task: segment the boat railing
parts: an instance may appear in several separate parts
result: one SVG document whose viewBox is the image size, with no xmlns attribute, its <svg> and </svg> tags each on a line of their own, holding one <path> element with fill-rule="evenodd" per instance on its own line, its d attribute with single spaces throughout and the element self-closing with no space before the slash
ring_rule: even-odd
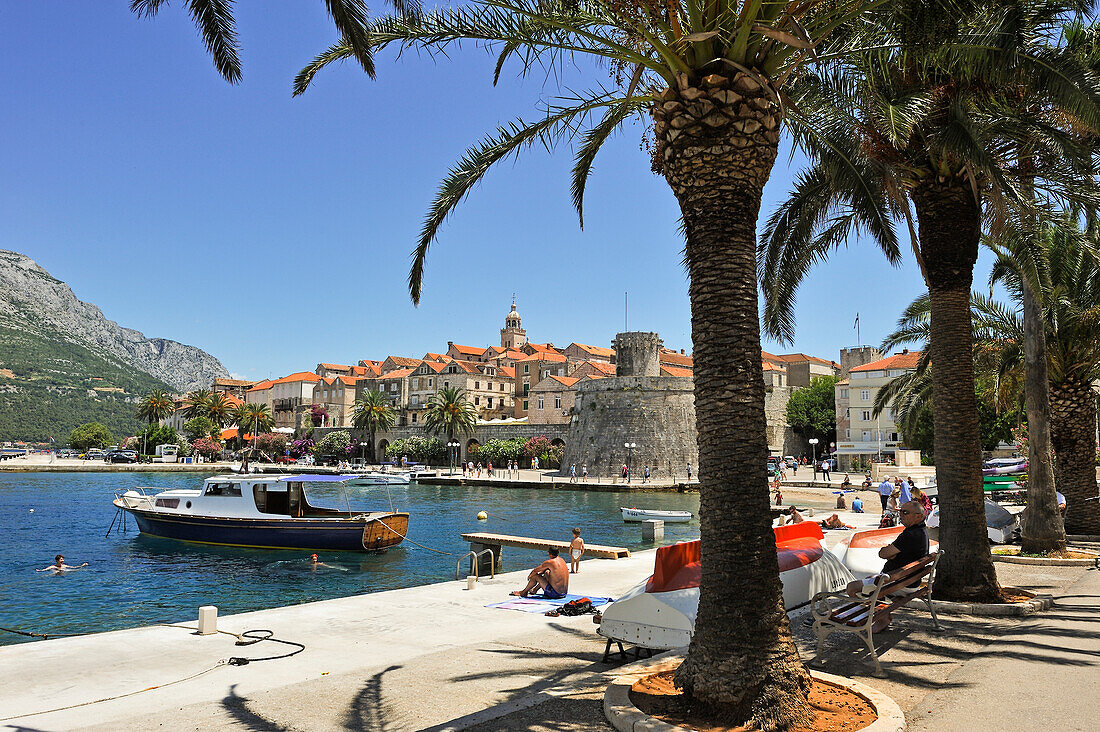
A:
<svg viewBox="0 0 1100 732">
<path fill-rule="evenodd" d="M 460 579 L 461 565 L 468 557 L 471 561 L 471 570 L 474 576 L 479 578 L 479 557 L 487 553 L 490 558 L 490 577 L 495 579 L 495 558 L 491 549 L 485 549 L 479 552 L 471 550 L 459 558 L 456 564 L 456 579 Z"/>
</svg>

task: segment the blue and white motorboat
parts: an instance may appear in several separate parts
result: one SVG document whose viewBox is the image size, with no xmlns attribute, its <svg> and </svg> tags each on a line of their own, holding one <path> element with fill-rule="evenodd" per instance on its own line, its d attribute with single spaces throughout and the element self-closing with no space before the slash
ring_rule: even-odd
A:
<svg viewBox="0 0 1100 732">
<path fill-rule="evenodd" d="M 112 502 L 117 508 L 133 516 L 143 534 L 189 542 L 246 547 L 354 551 L 379 551 L 398 545 L 407 534 L 409 513 L 389 511 L 352 511 L 344 488 L 345 484 L 360 479 L 359 475 L 221 475 L 208 478 L 199 489 L 173 489 L 147 494 L 144 489 L 126 491 Z M 348 506 L 346 511 L 312 505 L 307 498 L 305 487 L 310 484 L 337 484 Z"/>
</svg>

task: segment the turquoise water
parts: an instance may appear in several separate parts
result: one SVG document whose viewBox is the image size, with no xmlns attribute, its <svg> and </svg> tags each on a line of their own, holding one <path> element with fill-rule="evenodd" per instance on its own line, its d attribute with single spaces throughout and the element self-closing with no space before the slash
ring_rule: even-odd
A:
<svg viewBox="0 0 1100 732">
<path fill-rule="evenodd" d="M 113 494 L 143 485 L 164 488 L 197 487 L 207 475 L 167 473 L 0 473 L 0 534 L 4 539 L 0 562 L 0 627 L 43 633 L 97 632 L 195 618 L 199 605 L 216 604 L 221 615 L 425 584 L 454 578 L 457 556 L 440 555 L 406 543 L 383 554 L 324 553 L 321 560 L 333 568 L 310 569 L 306 562 L 309 552 L 203 546 L 140 536 L 131 518 L 128 532 L 105 535 L 115 513 Z M 459 534 L 480 531 L 565 540 L 576 525 L 587 542 L 643 549 L 655 546 L 642 542 L 639 524 L 623 524 L 618 506 L 698 511 L 698 494 L 663 493 L 608 493 L 413 484 L 406 486 L 349 488 L 352 509 L 389 509 L 410 512 L 408 539 L 458 556 L 468 549 Z M 521 570 L 544 559 L 545 552 L 504 548 L 504 571 Z M 665 544 L 698 537 L 697 520 L 666 526 Z M 317 486 L 309 493 L 313 504 L 345 508 L 337 488 Z M 60 576 L 33 571 L 48 566 L 59 552 L 70 566 L 88 562 L 90 567 Z M 30 639 L 0 631 L 0 646 Z M 480 510 L 488 511 L 488 521 L 475 520 Z"/>
</svg>

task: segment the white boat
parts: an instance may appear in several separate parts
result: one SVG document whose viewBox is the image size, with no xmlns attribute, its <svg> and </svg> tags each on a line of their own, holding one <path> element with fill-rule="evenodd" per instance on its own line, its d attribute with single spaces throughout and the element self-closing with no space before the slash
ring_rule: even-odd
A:
<svg viewBox="0 0 1100 732">
<path fill-rule="evenodd" d="M 409 474 L 371 471 L 366 473 L 358 474 L 352 484 L 367 485 L 365 484 L 378 485 L 407 485 L 411 482 Z"/>
<path fill-rule="evenodd" d="M 700 557 L 699 540 L 666 546 L 657 550 L 653 575 L 612 603 L 602 613 L 597 633 L 607 638 L 655 650 L 666 650 L 687 646 L 691 639 L 699 603 Z M 808 521 L 774 528 L 783 592 L 784 605 L 788 612 L 807 605 L 817 592 L 840 590 L 855 577 L 824 547 L 822 528 L 815 522 Z"/>
<path fill-rule="evenodd" d="M 903 525 L 855 532 L 844 538 L 830 550 L 856 578 L 863 578 L 880 573 L 886 560 L 878 556 L 879 549 L 892 543 L 904 529 Z M 930 540 L 930 552 L 938 552 L 938 543 Z"/>
<path fill-rule="evenodd" d="M 333 484 L 341 488 L 357 475 L 324 475 L 252 476 L 222 475 L 209 478 L 198 489 L 169 489 L 150 495 L 141 490 L 129 490 L 112 501 L 117 508 L 134 516 L 142 534 L 188 542 L 261 548 L 286 548 L 316 550 L 377 551 L 398 545 L 407 533 L 409 513 L 389 511 L 352 512 L 345 493 L 346 511 L 311 505 L 305 493 L 308 484 Z"/>
<path fill-rule="evenodd" d="M 687 522 L 692 519 L 692 513 L 685 511 L 642 509 L 621 507 L 622 516 L 624 522 L 639 522 L 647 520 L 661 520 L 667 523 L 678 523 Z"/>
</svg>

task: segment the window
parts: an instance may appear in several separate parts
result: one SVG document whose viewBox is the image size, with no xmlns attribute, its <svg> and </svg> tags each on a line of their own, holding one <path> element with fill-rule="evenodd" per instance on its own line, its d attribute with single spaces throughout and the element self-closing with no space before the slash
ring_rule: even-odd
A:
<svg viewBox="0 0 1100 732">
<path fill-rule="evenodd" d="M 868 401 L 870 398 L 870 389 L 861 389 L 860 392 L 860 400 L 864 402 Z"/>
<path fill-rule="evenodd" d="M 411 404 L 415 406 L 419 404 L 419 399 L 418 395 L 412 395 L 411 398 Z"/>
<path fill-rule="evenodd" d="M 449 381 L 444 381 L 443 384 L 444 387 L 449 387 Z"/>
<path fill-rule="evenodd" d="M 475 390 L 480 389 L 480 382 L 476 381 L 475 380 L 474 386 Z"/>
<path fill-rule="evenodd" d="M 530 385 L 526 381 L 523 385 L 523 388 L 522 393 L 524 397 L 528 396 Z"/>
<path fill-rule="evenodd" d="M 392 392 L 396 392 L 397 390 L 397 386 L 396 382 L 392 382 L 390 385 L 390 391 Z"/>
<path fill-rule="evenodd" d="M 487 398 L 487 407 L 490 409 L 494 408 L 493 407 L 493 396 L 492 398 L 491 396 Z"/>
<path fill-rule="evenodd" d="M 428 387 L 431 388 L 433 387 L 434 380 L 431 378 L 429 378 L 428 381 Z"/>
<path fill-rule="evenodd" d="M 560 409 L 562 404 L 561 396 L 556 395 L 555 398 L 555 409 Z"/>
<path fill-rule="evenodd" d="M 411 422 L 414 424 L 418 423 L 417 422 L 417 413 L 413 412 L 411 416 Z"/>
<path fill-rule="evenodd" d="M 851 430 L 849 428 L 845 428 L 845 437 L 846 439 L 850 439 L 851 434 Z"/>
<path fill-rule="evenodd" d="M 479 406 L 480 404 L 480 398 L 475 396 L 474 399 L 474 404 L 475 406 Z"/>
<path fill-rule="evenodd" d="M 850 408 L 846 408 L 845 411 L 845 417 L 849 419 L 850 419 Z"/>
<path fill-rule="evenodd" d="M 897 410 L 893 408 L 892 407 L 889 411 L 889 417 L 892 421 L 896 421 L 897 417 Z"/>
<path fill-rule="evenodd" d="M 840 393 L 841 399 L 848 399 L 849 397 L 849 389 L 845 388 L 844 388 L 840 390 Z"/>
<path fill-rule="evenodd" d="M 505 385 L 506 384 L 502 383 L 500 385 L 500 391 L 503 392 L 505 391 Z"/>
<path fill-rule="evenodd" d="M 861 421 L 871 421 L 871 410 L 862 410 L 861 415 Z"/>
<path fill-rule="evenodd" d="M 871 435 L 870 431 L 864 430 L 863 430 L 861 434 L 861 439 L 866 442 L 871 440 Z"/>
<path fill-rule="evenodd" d="M 537 408 L 541 410 L 542 409 L 544 408 L 544 399 L 542 396 L 538 396 L 537 401 Z"/>
<path fill-rule="evenodd" d="M 523 371 L 525 374 L 529 373 L 530 368 L 530 364 L 524 364 Z"/>
<path fill-rule="evenodd" d="M 528 411 L 529 409 L 529 401 L 527 400 L 523 400 L 522 405 L 523 412 L 524 411 Z"/>
</svg>

